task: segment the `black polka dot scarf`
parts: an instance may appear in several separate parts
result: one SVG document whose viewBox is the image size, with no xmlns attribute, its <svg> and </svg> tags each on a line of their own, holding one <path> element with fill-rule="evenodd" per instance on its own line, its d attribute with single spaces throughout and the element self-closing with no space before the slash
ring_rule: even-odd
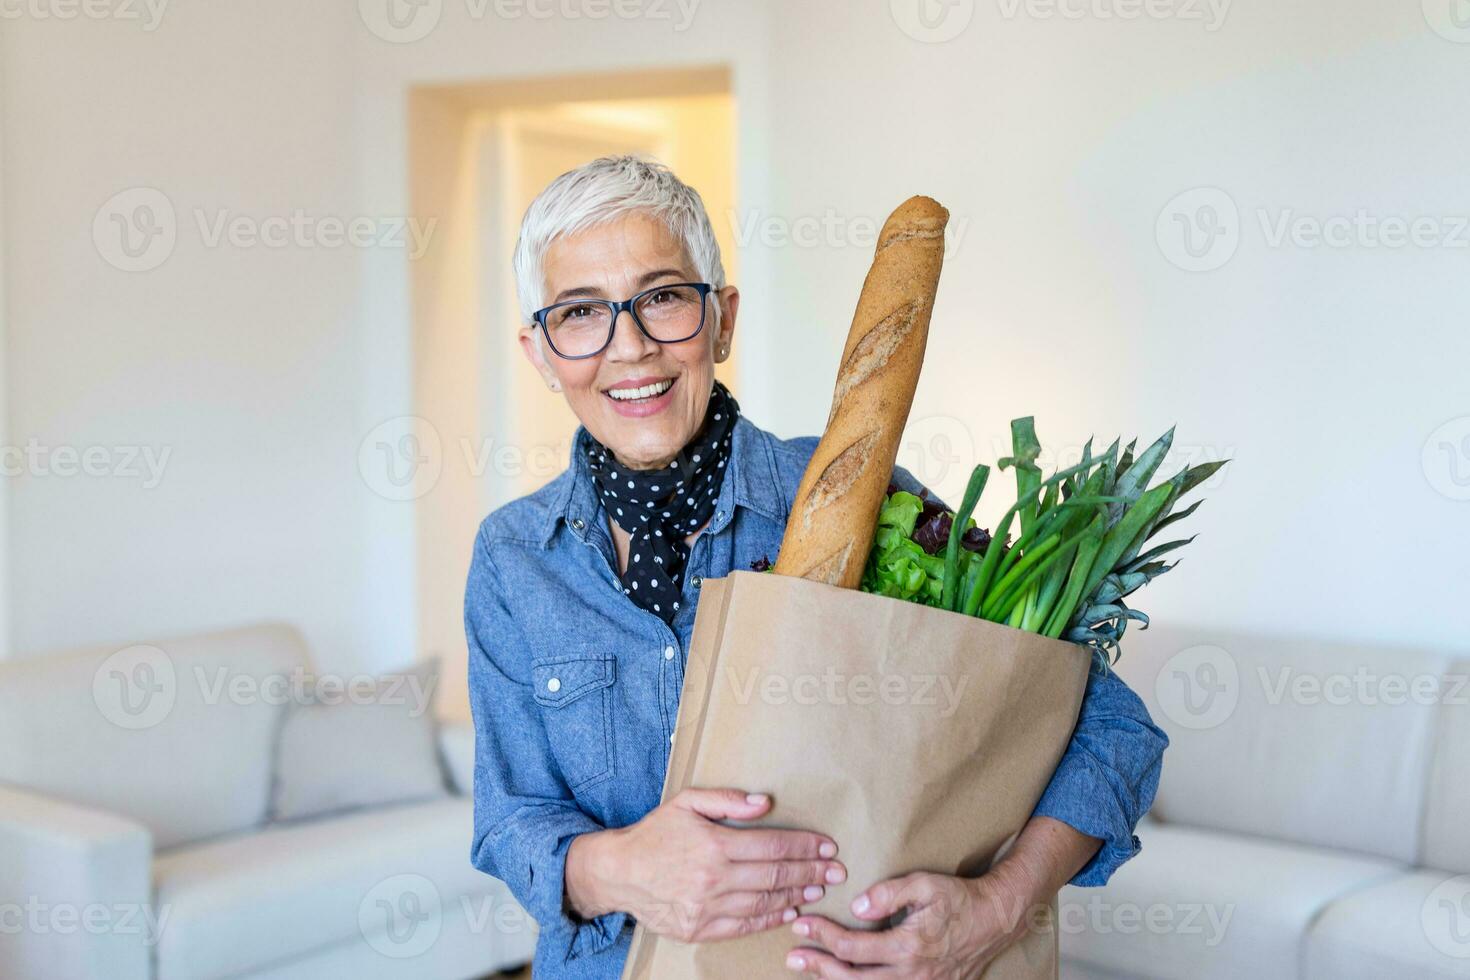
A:
<svg viewBox="0 0 1470 980">
<path fill-rule="evenodd" d="M 714 511 L 728 457 L 739 406 L 726 387 L 716 379 L 701 429 L 668 466 L 657 470 L 628 470 L 609 450 L 589 434 L 586 457 L 600 497 L 610 517 L 631 536 L 628 563 L 622 576 L 623 590 L 635 603 L 671 624 L 678 611 L 689 550 L 683 539 L 707 523 Z"/>
</svg>

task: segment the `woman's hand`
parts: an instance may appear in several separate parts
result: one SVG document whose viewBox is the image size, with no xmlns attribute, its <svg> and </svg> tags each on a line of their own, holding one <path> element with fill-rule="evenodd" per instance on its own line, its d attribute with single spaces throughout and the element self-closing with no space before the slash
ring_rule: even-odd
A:
<svg viewBox="0 0 1470 980">
<path fill-rule="evenodd" d="M 971 879 L 928 873 L 915 873 L 876 884 L 855 899 L 851 909 L 857 918 L 874 923 L 905 909 L 908 913 L 899 925 L 880 931 L 851 930 L 821 916 L 801 916 L 791 925 L 796 934 L 820 944 L 826 949 L 799 948 L 788 954 L 787 967 L 823 978 L 918 978 L 922 980 L 961 980 L 973 977 L 1027 930 L 1033 912 L 1045 909 L 1054 895 L 1097 851 L 1102 842 L 1050 817 L 1031 817 L 1009 853 L 985 875 Z"/>
<path fill-rule="evenodd" d="M 791 951 L 786 966 L 823 978 L 918 978 L 922 980 L 964 980 L 974 977 L 1018 936 L 1024 927 L 1027 906 L 1012 893 L 987 877 L 968 879 L 928 873 L 917 873 L 875 884 L 854 902 L 854 914 L 862 920 L 877 921 L 906 908 L 909 912 L 901 924 L 883 931 L 851 930 L 821 916 L 802 916 L 792 924 L 796 934 L 821 944 L 827 951 L 805 948 Z"/>
<path fill-rule="evenodd" d="M 574 840 L 567 853 L 565 880 L 568 903 L 586 919 L 615 910 L 628 912 L 654 933 L 686 942 L 707 942 L 760 932 L 795 920 L 799 904 L 819 900 L 825 892 L 824 885 L 844 882 L 847 870 L 834 859 L 838 849 L 831 839 L 812 832 L 754 828 L 729 828 L 714 822 L 723 819 L 752 820 L 765 814 L 772 805 L 768 796 L 723 789 L 687 789 L 626 828 L 582 835 Z"/>
</svg>

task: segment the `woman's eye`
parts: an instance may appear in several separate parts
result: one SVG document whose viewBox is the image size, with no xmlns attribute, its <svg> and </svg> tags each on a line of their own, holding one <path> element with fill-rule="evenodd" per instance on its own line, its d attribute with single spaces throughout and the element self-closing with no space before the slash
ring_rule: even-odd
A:
<svg viewBox="0 0 1470 980">
<path fill-rule="evenodd" d="M 673 297 L 673 293 L 668 290 L 660 290 L 649 297 L 649 302 L 655 304 L 667 301 Z"/>
<path fill-rule="evenodd" d="M 578 318 L 590 315 L 595 311 L 593 307 L 584 305 L 568 308 L 565 314 L 568 318 Z"/>
</svg>

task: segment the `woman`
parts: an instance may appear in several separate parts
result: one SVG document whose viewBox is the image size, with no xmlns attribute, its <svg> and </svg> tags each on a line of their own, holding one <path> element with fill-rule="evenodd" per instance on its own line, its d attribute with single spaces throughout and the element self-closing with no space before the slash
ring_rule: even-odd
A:
<svg viewBox="0 0 1470 980">
<path fill-rule="evenodd" d="M 976 880 L 921 873 L 869 885 L 852 906 L 856 917 L 876 921 L 907 908 L 901 925 L 860 933 L 800 910 L 846 876 L 838 842 L 820 832 L 726 827 L 721 820 L 753 820 L 767 812 L 771 800 L 738 787 L 693 788 L 659 805 L 701 582 L 776 556 L 787 516 L 815 437 L 781 440 L 747 420 L 713 371 L 730 353 L 741 296 L 724 278 L 719 251 L 699 195 L 660 165 L 622 156 L 600 159 L 554 180 L 525 214 L 514 261 L 522 312 L 521 349 L 551 390 L 561 392 L 579 419 L 568 470 L 543 488 L 494 511 L 479 528 L 465 597 L 471 695 L 477 729 L 473 864 L 504 881 L 541 926 L 533 970 L 537 979 L 619 977 L 635 921 L 681 941 L 709 942 L 783 926 L 825 948 L 794 951 L 786 966 L 817 976 L 969 977 L 1021 933 L 1025 911 L 1067 883 L 1100 884 L 1139 848 L 1132 829 L 1154 796 L 1165 739 L 1135 695 L 1115 675 L 1092 674 L 1074 737 L 1032 819 L 1006 857 Z M 917 492 L 919 483 L 900 466 L 893 482 Z"/>
</svg>

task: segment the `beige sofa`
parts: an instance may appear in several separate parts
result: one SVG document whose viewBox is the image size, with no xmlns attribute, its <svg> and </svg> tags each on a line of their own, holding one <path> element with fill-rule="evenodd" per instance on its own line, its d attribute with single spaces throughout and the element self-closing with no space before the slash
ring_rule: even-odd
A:
<svg viewBox="0 0 1470 980">
<path fill-rule="evenodd" d="M 1441 653 L 1209 630 L 1173 631 L 1160 627 L 1128 635 L 1119 669 L 1172 739 L 1152 817 L 1138 830 L 1144 849 L 1102 889 L 1065 889 L 1062 906 L 1063 978 L 1121 977 L 1345 980 L 1470 977 L 1470 661 Z"/>
<path fill-rule="evenodd" d="M 291 978 L 468 978 L 529 961 L 535 942 L 534 925 L 499 882 L 470 866 L 472 731 L 447 727 L 441 734 L 451 790 L 441 797 L 290 823 L 267 824 L 274 741 L 284 709 L 277 680 L 311 666 L 301 635 L 286 626 L 264 626 L 162 641 L 121 652 L 110 646 L 0 663 L 0 976 L 10 980 L 201 980 L 214 977 Z"/>
</svg>

